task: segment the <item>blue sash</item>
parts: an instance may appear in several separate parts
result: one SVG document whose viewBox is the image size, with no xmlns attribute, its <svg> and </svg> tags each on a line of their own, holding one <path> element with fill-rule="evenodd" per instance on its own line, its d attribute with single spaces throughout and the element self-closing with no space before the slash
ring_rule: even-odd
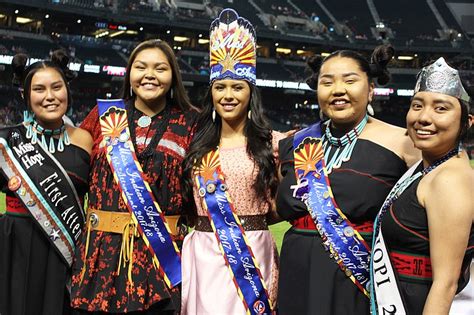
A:
<svg viewBox="0 0 474 315">
<path fill-rule="evenodd" d="M 201 165 L 195 172 L 195 180 L 208 215 L 213 230 L 215 234 L 222 254 L 237 289 L 238 294 L 242 301 L 246 310 L 247 314 L 272 314 L 272 308 L 258 264 L 249 245 L 243 228 L 238 217 L 235 213 L 220 166 L 219 152 L 216 150 L 210 152 L 203 157 Z"/>
<path fill-rule="evenodd" d="M 370 253 L 369 248 L 361 236 L 338 207 L 334 198 L 325 166 L 320 122 L 295 133 L 293 144 L 297 185 L 291 187 L 294 191 L 294 196 L 305 203 L 321 237 L 325 248 L 329 253 L 330 257 L 334 259 L 341 269 L 368 298 L 369 294 L 369 267 Z"/>
<path fill-rule="evenodd" d="M 154 263 L 158 266 L 168 287 L 173 287 L 181 283 L 181 261 L 179 249 L 170 234 L 170 229 L 158 204 L 155 200 L 148 183 L 144 180 L 142 168 L 136 157 L 128 126 L 127 114 L 123 100 L 98 100 L 99 118 L 107 154 L 107 159 L 112 169 L 115 179 L 121 190 L 123 198 L 134 220 L 138 225 L 142 237 L 153 256 Z"/>
<path fill-rule="evenodd" d="M 8 185 L 29 212 L 35 221 L 68 266 L 72 265 L 75 249 L 75 245 L 79 241 L 85 220 L 84 213 L 75 188 L 67 173 L 53 155 L 39 143 L 33 144 L 26 136 L 24 126 L 20 126 L 2 130 L 0 137 L 0 167 L 5 176 L 9 180 Z"/>
</svg>

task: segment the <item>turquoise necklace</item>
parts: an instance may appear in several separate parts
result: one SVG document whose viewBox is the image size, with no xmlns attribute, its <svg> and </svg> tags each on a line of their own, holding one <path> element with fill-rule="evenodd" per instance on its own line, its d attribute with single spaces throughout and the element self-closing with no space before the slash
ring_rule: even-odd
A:
<svg viewBox="0 0 474 315">
<path fill-rule="evenodd" d="M 330 120 L 325 123 L 326 127 L 325 129 L 325 133 L 322 138 L 323 146 L 324 156 L 326 163 L 326 168 L 329 175 L 332 172 L 333 168 L 339 168 L 343 162 L 349 161 L 357 140 L 367 123 L 369 116 L 366 114 L 362 120 L 356 127 L 347 133 L 343 136 L 339 138 L 334 137 L 331 133 L 330 128 Z M 333 149 L 336 149 L 330 160 L 329 158 L 330 154 Z"/>
<path fill-rule="evenodd" d="M 60 152 L 64 151 L 64 146 L 70 145 L 70 139 L 65 126 L 64 123 L 59 128 L 55 129 L 47 129 L 40 126 L 34 118 L 34 114 L 33 114 L 25 110 L 24 115 L 24 123 L 27 129 L 26 136 L 29 139 L 31 139 L 31 143 L 34 144 L 38 143 L 39 136 L 41 136 L 41 145 L 51 153 L 55 153 L 56 150 Z M 54 137 L 58 137 L 58 141 L 57 148 L 54 143 Z M 48 146 L 45 135 L 50 137 L 49 144 Z"/>
</svg>

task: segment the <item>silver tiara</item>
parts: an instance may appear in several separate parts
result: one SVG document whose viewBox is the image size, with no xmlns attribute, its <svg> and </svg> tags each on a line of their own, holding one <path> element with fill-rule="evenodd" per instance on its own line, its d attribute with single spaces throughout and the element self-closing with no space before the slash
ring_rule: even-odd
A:
<svg viewBox="0 0 474 315">
<path fill-rule="evenodd" d="M 423 68 L 418 74 L 414 93 L 425 91 L 439 93 L 452 96 L 469 103 L 470 98 L 463 86 L 457 70 L 452 68 L 448 65 L 443 57 L 440 58 L 430 65 Z"/>
</svg>

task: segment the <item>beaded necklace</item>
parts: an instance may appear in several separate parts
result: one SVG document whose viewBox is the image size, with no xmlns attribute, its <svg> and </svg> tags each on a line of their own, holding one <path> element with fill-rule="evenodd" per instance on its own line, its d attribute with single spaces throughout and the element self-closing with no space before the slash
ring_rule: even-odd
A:
<svg viewBox="0 0 474 315">
<path fill-rule="evenodd" d="M 397 183 L 393 188 L 389 194 L 382 207 L 377 218 L 375 225 L 374 231 L 374 235 L 377 235 L 378 231 L 379 231 L 381 219 L 390 207 L 400 196 L 405 190 L 409 186 L 420 177 L 424 176 L 436 168 L 440 165 L 459 153 L 458 147 L 450 151 L 445 155 L 439 159 L 434 162 L 433 164 L 428 166 L 422 170 L 416 173 Z"/>
<path fill-rule="evenodd" d="M 64 123 L 59 128 L 55 129 L 47 129 L 42 127 L 38 123 L 34 118 L 34 114 L 32 114 L 25 110 L 24 115 L 24 123 L 27 129 L 26 136 L 29 139 L 31 139 L 31 143 L 34 144 L 38 143 L 38 137 L 41 136 L 41 145 L 51 153 L 55 153 L 56 150 L 60 152 L 64 151 L 64 145 L 68 146 L 71 142 Z M 57 149 L 54 142 L 54 138 L 58 136 L 58 140 Z M 48 146 L 45 135 L 50 137 L 49 144 Z"/>
<path fill-rule="evenodd" d="M 333 168 L 339 168 L 343 162 L 349 161 L 357 140 L 367 123 L 369 116 L 366 114 L 362 120 L 356 127 L 347 133 L 343 136 L 339 138 L 334 137 L 331 133 L 330 128 L 330 120 L 325 123 L 326 127 L 325 129 L 325 133 L 322 138 L 324 155 L 324 158 L 326 162 L 326 168 L 329 175 L 331 173 Z M 333 148 L 335 148 L 335 151 L 331 159 L 329 159 L 330 153 Z"/>
<path fill-rule="evenodd" d="M 440 165 L 459 153 L 458 149 L 455 148 L 429 166 L 413 174 L 415 170 L 419 168 L 419 166 L 412 166 L 394 186 L 387 197 L 374 221 L 374 228 L 372 240 L 372 249 L 376 252 L 387 252 L 388 249 L 384 243 L 381 231 L 383 218 L 392 205 L 413 182 L 432 171 Z M 371 303 L 371 313 L 376 313 L 376 301 L 379 300 L 375 298 L 375 285 L 374 260 L 372 256 L 370 264 L 371 281 L 370 285 Z M 396 297 L 400 298 L 396 286 L 385 289 L 395 289 L 395 298 L 391 298 L 392 301 L 397 301 Z M 394 272 L 393 268 L 389 263 L 388 268 L 389 274 Z M 380 254 L 380 261 L 384 261 L 383 257 L 389 255 Z M 403 307 L 403 302 L 390 302 L 393 303 L 400 303 Z M 404 311 L 402 306 L 402 312 Z"/>
</svg>

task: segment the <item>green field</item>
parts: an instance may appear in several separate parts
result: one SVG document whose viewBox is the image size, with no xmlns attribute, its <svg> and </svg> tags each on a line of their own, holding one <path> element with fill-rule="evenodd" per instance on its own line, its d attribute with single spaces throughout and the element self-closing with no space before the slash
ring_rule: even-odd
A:
<svg viewBox="0 0 474 315">
<path fill-rule="evenodd" d="M 5 212 L 6 207 L 5 204 L 5 195 L 2 193 L 0 193 L 0 214 Z"/>
<path fill-rule="evenodd" d="M 275 240 L 278 250 L 278 252 L 280 252 L 281 246 L 285 232 L 289 229 L 290 225 L 289 223 L 285 221 L 286 222 L 281 222 L 277 224 L 273 225 L 272 224 L 269 228 Z"/>
</svg>

